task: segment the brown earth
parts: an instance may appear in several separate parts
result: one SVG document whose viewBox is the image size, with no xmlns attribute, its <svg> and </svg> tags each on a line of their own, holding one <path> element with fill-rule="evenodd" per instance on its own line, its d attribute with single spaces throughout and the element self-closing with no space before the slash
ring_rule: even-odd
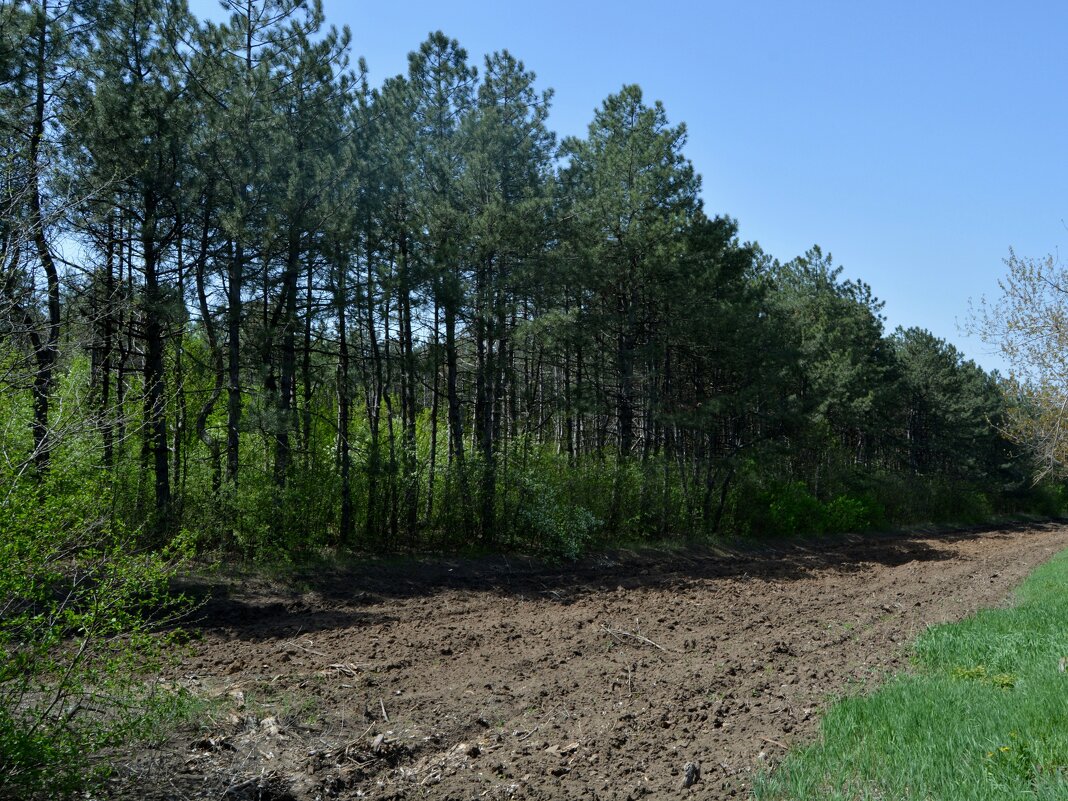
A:
<svg viewBox="0 0 1068 801">
<path fill-rule="evenodd" d="M 867 537 L 748 550 L 615 553 L 560 568 L 511 559 L 377 565 L 305 572 L 284 588 L 263 579 L 201 581 L 210 596 L 189 628 L 199 632 L 170 681 L 211 699 L 196 729 L 187 729 L 153 748 L 117 759 L 111 797 L 170 799 L 601 799 L 746 797 L 754 772 L 777 762 L 786 747 L 813 739 L 821 712 L 834 698 L 908 666 L 908 644 L 929 625 L 960 619 L 977 608 L 1000 604 L 1032 568 L 1068 545 L 1068 528 L 1050 524 L 966 532 Z"/>
</svg>

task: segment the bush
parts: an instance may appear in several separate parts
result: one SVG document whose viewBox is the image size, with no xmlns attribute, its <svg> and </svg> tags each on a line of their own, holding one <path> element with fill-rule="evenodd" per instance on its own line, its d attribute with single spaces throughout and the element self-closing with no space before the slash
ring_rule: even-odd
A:
<svg viewBox="0 0 1068 801">
<path fill-rule="evenodd" d="M 840 495 L 827 504 L 824 510 L 824 528 L 829 533 L 863 532 L 878 528 L 884 524 L 884 512 L 876 500 L 870 495 L 855 496 Z"/>
<path fill-rule="evenodd" d="M 588 493 L 590 476 L 575 475 L 574 470 L 551 455 L 532 447 L 526 455 L 525 463 L 510 475 L 510 487 L 502 502 L 511 512 L 507 524 L 515 545 L 524 546 L 548 558 L 573 560 L 580 556 L 593 544 L 596 532 L 604 525 L 602 519 L 584 504 L 592 496 Z M 607 498 L 611 499 L 611 481 L 605 481 Z"/>
<path fill-rule="evenodd" d="M 584 508 L 566 503 L 553 493 L 536 484 L 531 487 L 530 501 L 520 509 L 521 524 L 530 540 L 541 553 L 551 558 L 573 560 L 581 556 L 591 543 L 594 530 L 600 525 L 600 521 Z"/>
<path fill-rule="evenodd" d="M 762 487 L 752 477 L 746 476 L 730 493 L 728 508 L 731 526 L 742 535 L 761 537 L 832 534 L 869 531 L 886 525 L 886 512 L 877 498 L 870 492 L 856 491 L 839 494 L 827 502 L 822 502 L 810 492 L 803 482 L 778 482 Z"/>
<path fill-rule="evenodd" d="M 177 565 L 176 551 L 150 554 L 139 551 L 134 537 L 108 521 L 108 500 L 102 488 L 86 485 L 76 490 L 58 470 L 45 487 L 15 487 L 0 504 L 0 644 L 0 797 L 51 798 L 67 795 L 91 782 L 103 768 L 92 757 L 105 747 L 147 731 L 160 717 L 174 714 L 183 700 L 145 681 L 145 670 L 157 665 L 168 643 L 154 632 L 166 617 L 179 609 L 167 596 L 167 584 Z"/>
<path fill-rule="evenodd" d="M 1030 488 L 1027 500 L 1030 502 L 1026 505 L 1037 514 L 1049 517 L 1057 517 L 1063 515 L 1068 505 L 1068 492 L 1063 484 L 1043 483 Z"/>
<path fill-rule="evenodd" d="M 787 536 L 798 534 L 822 534 L 824 526 L 823 506 L 805 486 L 802 482 L 792 482 L 788 484 L 781 484 L 766 492 L 764 498 L 767 505 L 766 533 L 774 535 Z"/>
</svg>

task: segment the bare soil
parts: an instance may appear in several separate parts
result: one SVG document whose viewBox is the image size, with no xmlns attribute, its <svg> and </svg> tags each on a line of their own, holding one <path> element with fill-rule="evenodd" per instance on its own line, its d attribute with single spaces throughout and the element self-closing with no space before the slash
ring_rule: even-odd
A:
<svg viewBox="0 0 1068 801">
<path fill-rule="evenodd" d="M 260 578 L 201 579 L 190 586 L 208 599 L 187 627 L 195 636 L 168 680 L 210 700 L 198 724 L 135 754 L 119 755 L 108 795 L 118 798 L 181 799 L 531 799 L 746 798 L 755 771 L 774 765 L 787 747 L 814 739 L 822 710 L 835 699 L 908 667 L 908 644 L 924 629 L 1003 602 L 1031 569 L 1068 545 L 1068 527 L 1050 524 L 950 533 L 877 536 L 753 549 L 622 552 L 556 567 L 508 558 L 381 564 L 307 571 L 284 583 Z"/>
</svg>

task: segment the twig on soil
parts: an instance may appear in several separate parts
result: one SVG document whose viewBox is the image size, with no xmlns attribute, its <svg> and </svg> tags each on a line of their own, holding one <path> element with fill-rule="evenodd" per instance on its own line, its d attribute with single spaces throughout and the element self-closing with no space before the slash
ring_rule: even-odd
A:
<svg viewBox="0 0 1068 801">
<path fill-rule="evenodd" d="M 390 721 L 383 702 L 382 698 L 379 698 L 380 706 L 384 721 L 388 724 Z"/>
<path fill-rule="evenodd" d="M 420 782 L 420 786 L 424 786 L 431 782 L 435 783 L 441 779 L 442 775 L 442 771 L 435 770 L 423 778 Z"/>
<path fill-rule="evenodd" d="M 336 663 L 328 665 L 326 669 L 320 672 L 325 674 L 332 670 L 337 674 L 343 673 L 351 677 L 355 678 L 362 667 L 370 663 Z"/>
<path fill-rule="evenodd" d="M 296 643 L 295 646 L 308 653 L 318 656 L 322 657 L 327 658 L 326 654 L 308 647 L 300 643 Z"/>
<path fill-rule="evenodd" d="M 254 785 L 264 785 L 275 777 L 273 773 L 268 773 L 253 777 L 236 784 L 231 783 L 223 793 L 223 798 L 227 798 L 235 796 Z"/>
<path fill-rule="evenodd" d="M 766 737 L 760 737 L 764 742 L 775 745 L 785 750 L 789 750 L 789 746 L 779 741 Z"/>
<path fill-rule="evenodd" d="M 643 635 L 638 632 L 631 632 L 624 630 L 611 628 L 602 624 L 601 629 L 618 641 L 622 641 L 628 639 L 654 647 L 661 651 L 666 652 L 670 650 Z"/>
<path fill-rule="evenodd" d="M 530 730 L 525 732 L 521 732 L 517 730 L 513 733 L 519 741 L 525 740 L 532 736 L 540 728 L 540 724 L 535 726 Z"/>
</svg>

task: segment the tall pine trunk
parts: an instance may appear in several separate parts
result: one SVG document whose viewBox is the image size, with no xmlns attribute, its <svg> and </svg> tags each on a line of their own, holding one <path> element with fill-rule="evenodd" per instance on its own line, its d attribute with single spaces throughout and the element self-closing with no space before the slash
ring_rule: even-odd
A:
<svg viewBox="0 0 1068 801">
<path fill-rule="evenodd" d="M 198 439 L 208 448 L 211 460 L 213 495 L 218 498 L 221 488 L 221 444 L 217 437 L 207 431 L 207 422 L 223 392 L 226 379 L 223 354 L 219 344 L 215 323 L 209 310 L 205 275 L 209 241 L 209 216 L 205 208 L 204 223 L 201 233 L 200 247 L 195 260 L 194 277 L 201 322 L 207 340 L 213 375 L 213 386 L 208 396 L 203 402 L 194 422 L 194 426 Z"/>
<path fill-rule="evenodd" d="M 239 242 L 231 245 L 228 263 L 227 308 L 227 397 L 226 472 L 227 481 L 236 487 L 238 481 L 240 461 L 240 442 L 242 407 L 241 382 L 241 350 L 242 288 L 244 273 L 245 251 L 243 245 Z"/>
<path fill-rule="evenodd" d="M 163 319 L 164 301 L 158 274 L 159 262 L 156 214 L 159 201 L 150 190 L 144 197 L 145 218 L 141 228 L 141 238 L 145 284 L 145 300 L 143 305 L 145 345 L 144 378 L 145 382 L 144 409 L 148 449 L 151 453 L 154 466 L 155 521 L 157 534 L 163 534 L 169 526 L 171 501 L 165 389 L 165 347 Z"/>
<path fill-rule="evenodd" d="M 313 417 L 312 410 L 313 392 L 312 369 L 312 334 L 314 301 L 313 260 L 309 253 L 307 268 L 305 294 L 305 317 L 303 333 L 302 361 L 301 376 L 303 402 L 302 404 L 301 449 L 303 453 L 304 470 L 310 469 L 312 453 L 312 425 Z"/>
<path fill-rule="evenodd" d="M 399 239 L 400 264 L 398 298 L 398 317 L 399 327 L 398 336 L 401 353 L 402 454 L 405 534 L 411 545 L 415 545 L 417 536 L 419 482 L 418 477 L 416 426 L 416 366 L 413 337 L 411 293 L 411 273 L 408 236 L 403 232 Z"/>
<path fill-rule="evenodd" d="M 349 436 L 351 413 L 350 370 L 350 361 L 347 330 L 347 265 L 341 263 L 338 268 L 335 305 L 338 322 L 338 356 L 337 379 L 338 407 L 338 435 L 340 494 L 339 542 L 343 545 L 350 545 L 354 528 L 351 486 L 351 451 Z"/>
<path fill-rule="evenodd" d="M 60 289 L 57 266 L 46 237 L 41 186 L 41 161 L 40 152 L 44 136 L 46 97 L 45 73 L 48 67 L 46 59 L 47 48 L 48 2 L 43 0 L 39 15 L 39 26 L 36 33 L 34 110 L 29 142 L 30 193 L 30 224 L 37 254 L 46 277 L 48 318 L 44 335 L 33 334 L 32 338 L 36 367 L 32 386 L 34 461 L 38 476 L 43 476 L 49 471 L 52 446 L 49 427 L 50 407 L 61 322 Z"/>
<path fill-rule="evenodd" d="M 295 395 L 297 304 L 297 287 L 299 274 L 300 234 L 294 225 L 290 227 L 282 289 L 282 321 L 281 352 L 278 391 L 278 415 L 275 424 L 275 447 L 274 480 L 278 489 L 285 489 L 291 456 L 291 441 L 290 434 L 293 423 L 293 403 Z"/>
</svg>

